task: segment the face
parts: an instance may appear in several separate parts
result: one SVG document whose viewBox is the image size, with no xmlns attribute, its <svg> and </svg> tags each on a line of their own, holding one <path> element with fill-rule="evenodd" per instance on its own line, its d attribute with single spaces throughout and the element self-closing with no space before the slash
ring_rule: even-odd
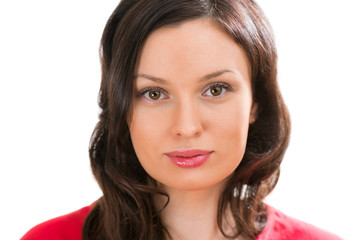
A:
<svg viewBox="0 0 361 240">
<path fill-rule="evenodd" d="M 241 162 L 245 149 L 249 125 L 252 121 L 257 107 L 252 101 L 250 77 L 250 65 L 244 52 L 240 46 L 236 44 L 230 36 L 209 20 L 203 19 L 197 19 L 174 26 L 164 27 L 157 30 L 148 37 L 140 54 L 136 70 L 132 117 L 129 122 L 130 133 L 134 148 L 140 163 L 150 176 L 166 188 L 185 190 L 199 190 L 213 187 L 222 183 L 227 179 Z"/>
</svg>

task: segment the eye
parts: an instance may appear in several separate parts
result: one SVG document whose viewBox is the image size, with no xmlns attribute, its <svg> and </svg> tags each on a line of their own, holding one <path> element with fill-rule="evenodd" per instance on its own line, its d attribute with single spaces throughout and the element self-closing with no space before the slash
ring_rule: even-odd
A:
<svg viewBox="0 0 361 240">
<path fill-rule="evenodd" d="M 159 88 L 144 88 L 146 89 L 142 89 L 138 94 L 138 96 L 143 96 L 147 99 L 151 101 L 156 101 L 166 99 L 167 97 L 163 90 Z"/>
<path fill-rule="evenodd" d="M 156 91 L 150 90 L 152 91 L 148 91 L 147 95 L 150 99 L 154 100 L 158 100 L 161 96 L 162 93 L 160 91 Z"/>
<path fill-rule="evenodd" d="M 212 96 L 217 97 L 223 95 L 226 91 L 231 90 L 231 89 L 230 85 L 223 83 L 213 83 L 204 93 L 203 95 L 208 96 Z"/>
</svg>

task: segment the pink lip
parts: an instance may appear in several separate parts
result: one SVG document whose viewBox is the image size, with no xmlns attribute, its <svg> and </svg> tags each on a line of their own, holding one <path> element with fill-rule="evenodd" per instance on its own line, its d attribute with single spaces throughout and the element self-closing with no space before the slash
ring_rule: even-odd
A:
<svg viewBox="0 0 361 240">
<path fill-rule="evenodd" d="M 195 149 L 180 149 L 175 151 L 167 153 L 166 154 L 170 159 L 173 163 L 182 168 L 192 168 L 200 166 L 206 162 L 208 160 L 212 153 L 212 151 L 203 150 Z"/>
</svg>

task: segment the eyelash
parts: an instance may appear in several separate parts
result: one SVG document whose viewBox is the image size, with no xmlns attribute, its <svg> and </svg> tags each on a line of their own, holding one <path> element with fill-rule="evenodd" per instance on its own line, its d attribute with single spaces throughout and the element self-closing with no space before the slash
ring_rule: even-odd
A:
<svg viewBox="0 0 361 240">
<path fill-rule="evenodd" d="M 231 86 L 229 84 L 222 82 L 216 82 L 209 84 L 206 89 L 202 94 L 203 95 L 209 90 L 213 87 L 220 87 L 222 88 L 222 92 L 220 96 L 207 96 L 210 97 L 215 98 L 219 98 L 223 96 L 224 94 L 224 90 L 228 91 L 232 91 L 233 90 Z M 144 97 L 146 93 L 147 93 L 150 91 L 156 91 L 166 95 L 168 92 L 163 89 L 159 87 L 146 87 L 138 92 L 137 97 Z M 147 98 L 148 101 L 151 101 L 154 102 L 158 100 L 152 100 Z"/>
<path fill-rule="evenodd" d="M 202 95 L 204 94 L 213 87 L 220 87 L 222 88 L 222 92 L 220 96 L 212 96 L 210 97 L 217 98 L 222 97 L 224 93 L 223 91 L 225 90 L 227 91 L 231 91 L 233 90 L 231 86 L 229 84 L 222 82 L 214 82 L 216 83 L 211 83 L 211 84 L 207 86 L 206 90 L 204 91 Z"/>
<path fill-rule="evenodd" d="M 163 89 L 158 87 L 148 87 L 146 88 L 145 88 L 139 91 L 137 95 L 138 97 L 142 97 L 143 96 L 150 91 L 158 91 L 162 94 L 166 94 L 168 92 Z"/>
</svg>

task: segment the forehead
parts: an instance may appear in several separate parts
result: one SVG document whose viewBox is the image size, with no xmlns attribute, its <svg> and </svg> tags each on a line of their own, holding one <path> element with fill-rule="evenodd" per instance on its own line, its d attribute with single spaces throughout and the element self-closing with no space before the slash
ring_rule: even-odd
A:
<svg viewBox="0 0 361 240">
<path fill-rule="evenodd" d="M 166 77 L 174 75 L 176 73 L 186 77 L 193 77 L 197 75 L 203 75 L 208 72 L 212 72 L 223 69 L 232 69 L 243 73 L 249 75 L 250 69 L 249 63 L 243 49 L 233 40 L 231 36 L 214 23 L 212 20 L 203 18 L 189 21 L 173 26 L 168 26 L 160 28 L 149 35 L 145 42 L 139 56 L 136 73 L 162 74 Z"/>
</svg>

